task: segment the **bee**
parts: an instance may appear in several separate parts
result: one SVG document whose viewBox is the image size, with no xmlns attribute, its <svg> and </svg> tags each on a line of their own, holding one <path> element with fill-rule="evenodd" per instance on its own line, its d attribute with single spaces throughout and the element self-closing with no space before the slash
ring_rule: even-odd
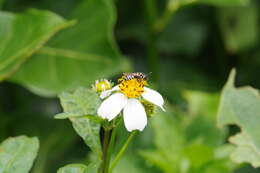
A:
<svg viewBox="0 0 260 173">
<path fill-rule="evenodd" d="M 143 80 L 141 79 L 146 80 L 148 79 L 148 76 L 150 73 L 147 75 L 141 72 L 136 72 L 132 73 L 123 73 L 123 75 L 122 79 L 125 80 L 130 80 L 132 79 Z"/>
</svg>

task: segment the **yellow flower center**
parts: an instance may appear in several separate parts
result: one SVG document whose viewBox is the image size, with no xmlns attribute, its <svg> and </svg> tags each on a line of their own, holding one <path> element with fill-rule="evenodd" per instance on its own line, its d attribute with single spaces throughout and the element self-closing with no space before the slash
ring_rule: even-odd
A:
<svg viewBox="0 0 260 173">
<path fill-rule="evenodd" d="M 145 79 L 140 79 L 142 78 L 136 79 L 138 78 L 134 78 L 127 80 L 122 78 L 118 80 L 120 81 L 119 86 L 120 90 L 123 94 L 129 98 L 136 98 L 140 97 L 140 96 L 144 91 L 144 86 L 148 84 L 147 83 Z"/>
</svg>

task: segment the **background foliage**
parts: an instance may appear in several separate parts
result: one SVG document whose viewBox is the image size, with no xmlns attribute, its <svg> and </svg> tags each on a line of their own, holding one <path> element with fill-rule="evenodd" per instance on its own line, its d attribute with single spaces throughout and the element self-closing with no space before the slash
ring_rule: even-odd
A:
<svg viewBox="0 0 260 173">
<path fill-rule="evenodd" d="M 60 97 L 65 113 L 59 114 L 60 118 L 68 117 L 71 113 L 79 115 L 91 113 L 97 105 L 93 104 L 82 107 L 76 107 L 66 99 L 74 99 L 74 103 L 88 102 L 88 99 L 95 99 L 97 95 L 84 95 L 95 79 L 106 78 L 116 79 L 123 71 L 133 71 L 152 72 L 150 86 L 158 89 L 167 101 L 167 113 L 157 112 L 143 133 L 139 134 L 123 159 L 116 168 L 114 172 L 189 173 L 249 173 L 260 172 L 256 167 L 260 166 L 259 109 L 259 97 L 257 89 L 247 88 L 235 88 L 235 71 L 233 71 L 221 94 L 221 91 L 233 66 L 237 69 L 237 85 L 251 85 L 255 88 L 260 88 L 259 72 L 260 73 L 259 11 L 260 3 L 256 0 L 105 0 L 0 0 L 0 141 L 4 141 L 0 146 L 0 173 L 14 173 L 20 164 L 19 173 L 27 172 L 38 173 L 55 172 L 62 173 L 68 171 L 95 172 L 95 165 L 85 166 L 93 160 L 99 163 L 99 158 L 89 153 L 91 149 L 97 153 L 100 153 L 100 140 L 87 135 L 87 129 L 81 128 L 81 123 L 92 123 L 87 117 L 70 118 L 73 125 L 67 120 L 56 120 L 53 115 L 62 112 L 57 95 L 61 93 Z M 127 135 L 125 128 L 121 127 L 118 139 L 125 139 Z M 116 151 L 122 144 L 117 139 Z M 86 146 L 90 140 L 94 141 L 94 145 Z M 98 133 L 99 127 L 94 126 L 94 133 Z M 30 138 L 37 135 L 38 139 Z M 77 136 L 76 131 L 83 139 Z M 21 136 L 25 134 L 31 137 Z M 8 136 L 19 136 L 14 138 Z"/>
</svg>

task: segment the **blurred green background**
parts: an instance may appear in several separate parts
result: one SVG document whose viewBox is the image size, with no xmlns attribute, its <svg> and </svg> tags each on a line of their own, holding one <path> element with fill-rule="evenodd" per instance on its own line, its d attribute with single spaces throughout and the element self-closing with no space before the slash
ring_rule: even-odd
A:
<svg viewBox="0 0 260 173">
<path fill-rule="evenodd" d="M 68 120 L 54 120 L 53 115 L 62 111 L 56 95 L 65 90 L 72 90 L 80 86 L 90 87 L 95 80 L 106 77 L 116 82 L 116 78 L 124 71 L 139 71 L 147 73 L 152 72 L 150 81 L 150 85 L 160 91 L 167 101 L 167 114 L 157 113 L 151 120 L 148 127 L 138 136 L 117 168 L 115 172 L 133 173 L 157 173 L 161 172 L 172 173 L 255 173 L 260 171 L 252 168 L 249 164 L 238 165 L 231 162 L 228 158 L 232 146 L 228 144 L 227 138 L 240 130 L 237 126 L 231 126 L 226 129 L 220 129 L 216 127 L 216 116 L 220 93 L 226 81 L 231 68 L 235 67 L 238 71 L 237 81 L 239 85 L 250 85 L 256 88 L 260 88 L 260 48 L 259 31 L 260 2 L 256 0 L 146 0 L 76 0 L 0 0 L 1 11 L 0 16 L 0 78 L 2 82 L 0 86 L 0 141 L 10 136 L 15 136 L 23 134 L 39 137 L 41 144 L 40 151 L 31 173 L 47 173 L 55 172 L 60 167 L 69 163 L 88 163 L 91 158 L 90 151 L 76 134 Z M 27 12 L 31 8 L 50 11 L 64 18 L 55 19 L 51 18 L 55 24 L 59 20 L 64 25 L 44 39 L 40 37 L 41 33 L 47 33 L 47 27 L 52 21 L 48 19 L 37 23 L 38 19 L 31 17 L 41 11 Z M 118 139 L 124 139 L 128 135 L 123 126 Z M 47 23 L 41 27 L 40 22 Z M 37 39 L 45 41 L 37 43 Z M 24 48 L 26 52 L 19 52 Z M 31 42 L 36 44 L 30 47 Z M 121 145 L 118 141 L 117 148 Z"/>
</svg>

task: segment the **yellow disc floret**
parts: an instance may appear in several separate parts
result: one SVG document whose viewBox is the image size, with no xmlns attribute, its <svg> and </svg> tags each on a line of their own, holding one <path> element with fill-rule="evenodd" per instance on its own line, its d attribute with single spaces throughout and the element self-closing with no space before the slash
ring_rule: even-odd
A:
<svg viewBox="0 0 260 173">
<path fill-rule="evenodd" d="M 124 76 L 123 77 L 119 79 L 119 86 L 120 90 L 123 94 L 129 98 L 136 98 L 140 97 L 140 96 L 144 91 L 144 86 L 147 85 L 147 81 L 143 78 L 138 78 L 135 76 L 131 77 L 127 76 L 128 77 Z"/>
</svg>

